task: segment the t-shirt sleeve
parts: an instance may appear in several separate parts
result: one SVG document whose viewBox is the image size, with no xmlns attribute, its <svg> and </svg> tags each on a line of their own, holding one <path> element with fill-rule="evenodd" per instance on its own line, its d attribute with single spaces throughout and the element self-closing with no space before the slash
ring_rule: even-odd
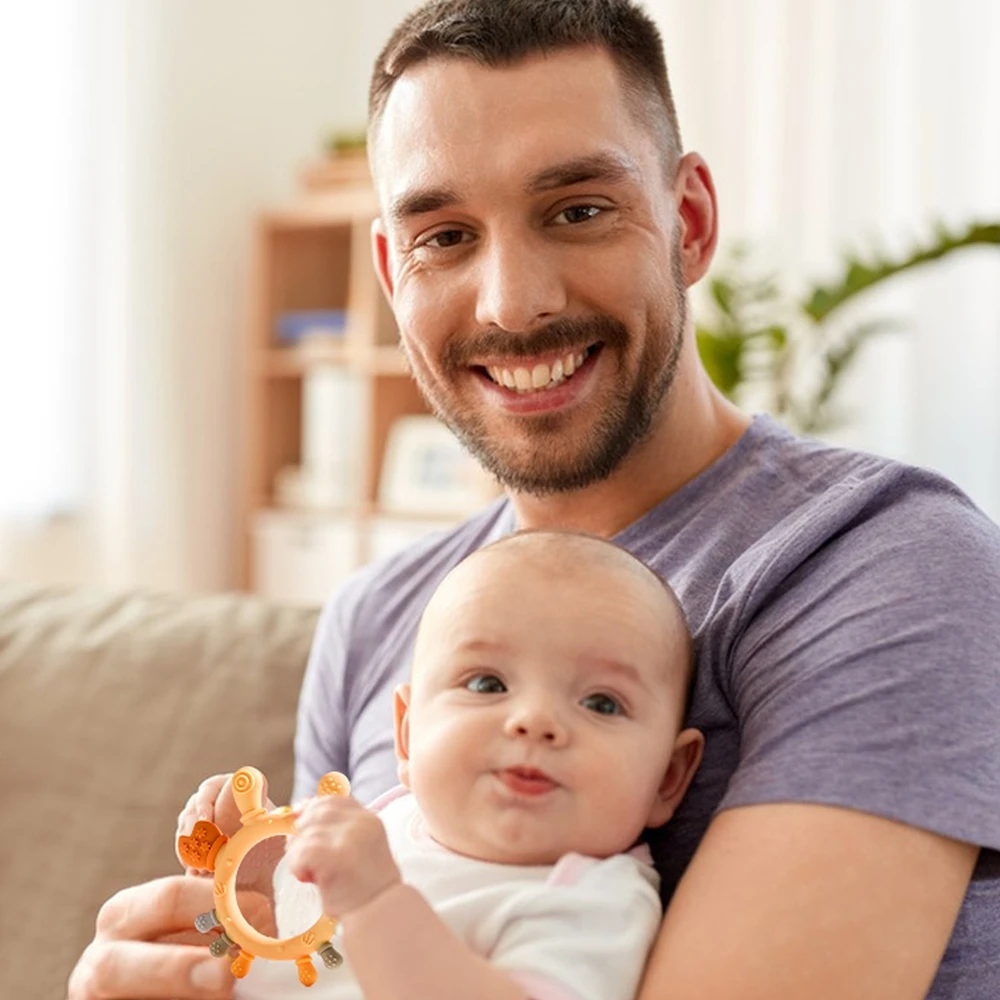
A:
<svg viewBox="0 0 1000 1000">
<path fill-rule="evenodd" d="M 623 854 L 600 862 L 571 855 L 557 865 L 549 882 L 518 895 L 501 918 L 503 925 L 489 959 L 494 966 L 505 971 L 522 987 L 528 1000 L 634 1000 L 645 963 L 663 914 L 652 874 L 633 858 Z"/>
<path fill-rule="evenodd" d="M 339 589 L 325 606 L 319 618 L 301 688 L 298 705 L 295 739 L 295 772 L 292 802 L 298 802 L 315 794 L 319 779 L 328 771 L 335 770 L 346 773 L 348 769 L 350 736 L 344 693 L 351 630 L 361 590 L 359 580 L 354 576 Z"/>
<path fill-rule="evenodd" d="M 1000 849 L 1000 532 L 966 501 L 945 502 L 917 494 L 841 532 L 794 569 L 774 589 L 733 650 L 731 692 L 741 724 L 741 760 L 719 808 L 778 801 L 806 801 L 849 807 L 885 816 L 980 846 Z"/>
</svg>

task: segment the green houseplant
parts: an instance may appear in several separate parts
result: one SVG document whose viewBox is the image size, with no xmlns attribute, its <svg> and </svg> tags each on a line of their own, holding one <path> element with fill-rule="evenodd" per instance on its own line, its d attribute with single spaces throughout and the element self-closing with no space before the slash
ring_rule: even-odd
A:
<svg viewBox="0 0 1000 1000">
<path fill-rule="evenodd" d="M 800 298 L 790 298 L 773 277 L 751 274 L 748 251 L 737 247 L 721 270 L 710 277 L 708 286 L 713 314 L 709 320 L 696 322 L 698 347 L 705 366 L 716 385 L 731 399 L 752 384 L 768 398 L 768 409 L 797 429 L 807 433 L 823 432 L 836 424 L 835 395 L 844 375 L 868 338 L 895 325 L 884 319 L 853 319 L 844 306 L 897 275 L 975 245 L 1000 245 L 1000 223 L 972 224 L 959 233 L 939 227 L 931 241 L 902 256 L 865 261 L 851 256 L 844 261 L 841 273 L 830 283 L 809 287 Z"/>
</svg>

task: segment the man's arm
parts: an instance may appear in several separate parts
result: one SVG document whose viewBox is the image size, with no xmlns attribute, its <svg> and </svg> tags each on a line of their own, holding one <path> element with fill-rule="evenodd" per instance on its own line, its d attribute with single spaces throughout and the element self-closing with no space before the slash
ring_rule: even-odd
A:
<svg viewBox="0 0 1000 1000">
<path fill-rule="evenodd" d="M 643 981 L 639 1000 L 775 1000 L 924 1000 L 950 937 L 978 855 L 978 848 L 874 815 L 846 809 L 806 804 L 769 804 L 727 809 L 712 822 L 670 905 Z"/>
</svg>

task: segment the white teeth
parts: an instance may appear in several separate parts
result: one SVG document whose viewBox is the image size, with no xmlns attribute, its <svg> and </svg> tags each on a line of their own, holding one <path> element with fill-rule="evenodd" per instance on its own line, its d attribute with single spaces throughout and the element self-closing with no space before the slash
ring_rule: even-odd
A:
<svg viewBox="0 0 1000 1000">
<path fill-rule="evenodd" d="M 550 373 L 548 365 L 544 364 L 537 364 L 532 371 L 532 388 L 539 389 L 547 386 L 550 380 Z"/>
<path fill-rule="evenodd" d="M 519 393 L 538 391 L 556 386 L 570 377 L 581 367 L 586 357 L 586 351 L 569 355 L 555 361 L 550 368 L 547 364 L 539 363 L 530 370 L 526 368 L 509 369 L 496 367 L 487 367 L 487 373 L 494 382 Z"/>
</svg>

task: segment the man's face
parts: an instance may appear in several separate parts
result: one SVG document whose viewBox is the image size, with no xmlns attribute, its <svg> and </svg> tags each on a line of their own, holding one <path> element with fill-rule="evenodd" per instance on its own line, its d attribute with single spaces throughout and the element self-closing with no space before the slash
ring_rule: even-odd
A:
<svg viewBox="0 0 1000 1000">
<path fill-rule="evenodd" d="M 677 365 L 684 325 L 685 294 L 676 249 L 678 234 L 672 193 L 652 129 L 637 119 L 610 56 L 589 47 L 531 58 L 506 69 L 485 68 L 468 60 L 433 59 L 406 72 L 392 89 L 378 133 L 374 158 L 385 229 L 384 243 L 376 237 L 376 251 L 413 373 L 430 404 L 490 472 L 512 490 L 541 494 L 578 489 L 608 476 L 651 428 L 664 403 Z"/>
</svg>

